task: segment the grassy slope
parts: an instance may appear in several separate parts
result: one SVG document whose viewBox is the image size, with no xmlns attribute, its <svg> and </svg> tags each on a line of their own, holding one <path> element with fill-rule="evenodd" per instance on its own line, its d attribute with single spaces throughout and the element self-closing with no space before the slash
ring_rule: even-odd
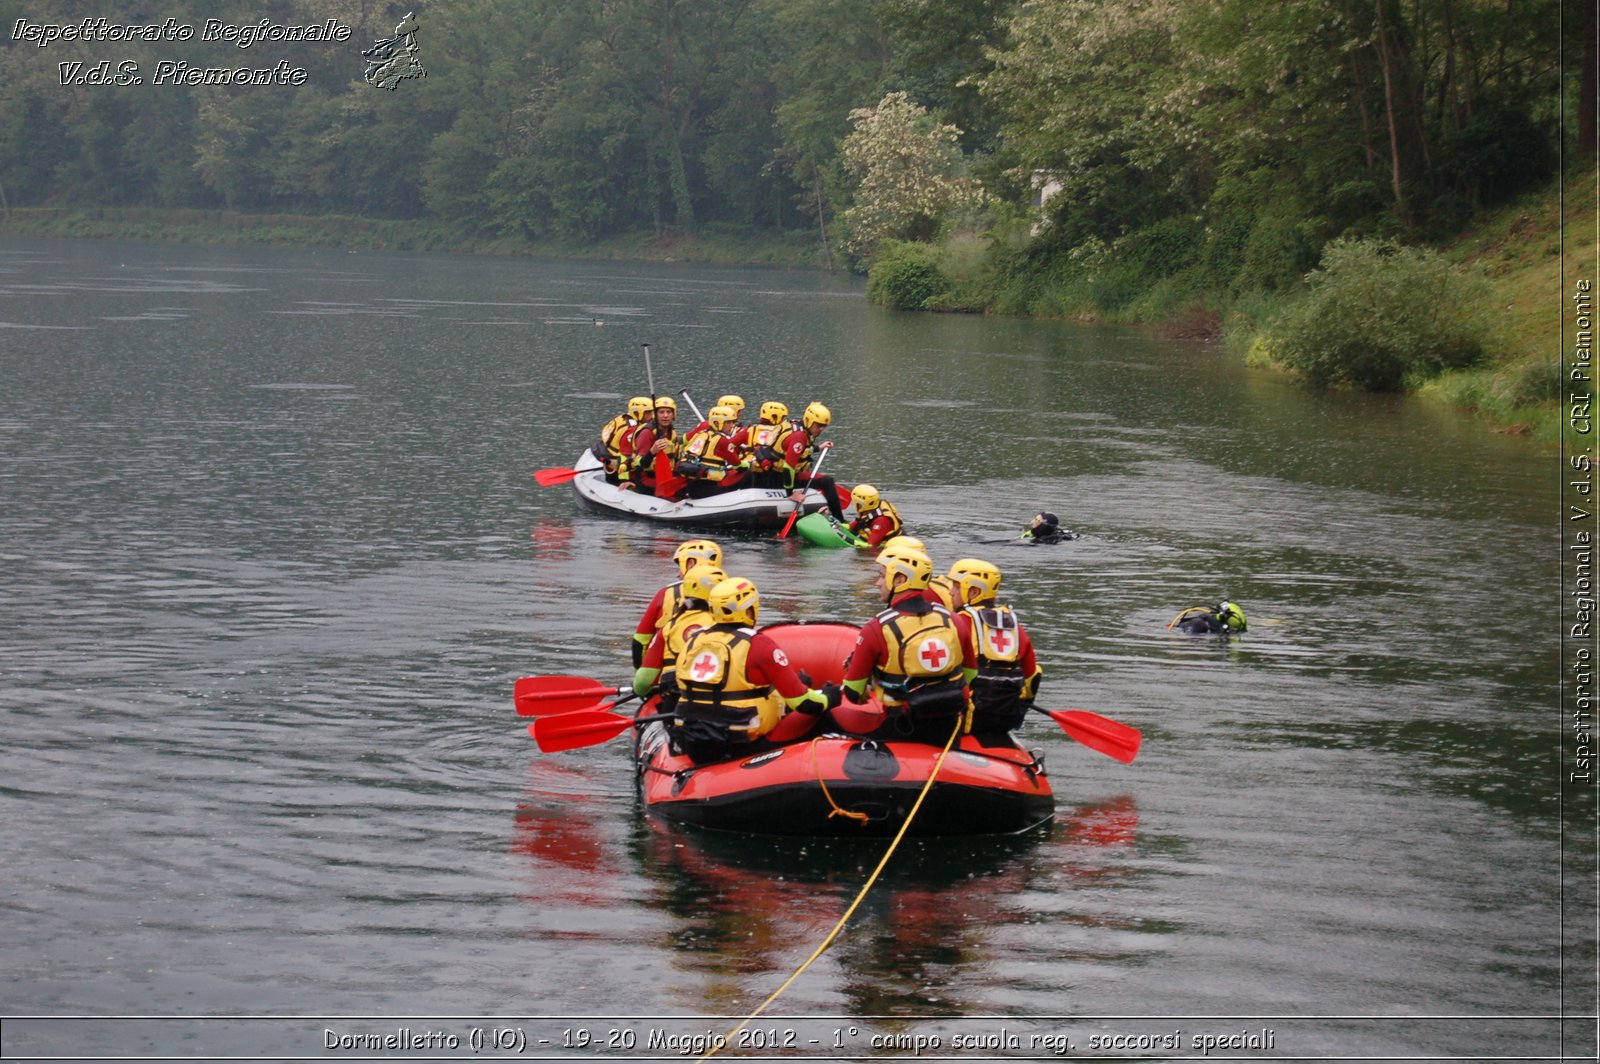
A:
<svg viewBox="0 0 1600 1064">
<path fill-rule="evenodd" d="M 1423 395 L 1480 413 L 1503 431 L 1529 435 L 1542 444 L 1558 444 L 1561 437 L 1562 320 L 1571 333 L 1572 319 L 1570 298 L 1580 278 L 1597 279 L 1597 174 L 1592 168 L 1492 213 L 1445 251 L 1454 261 L 1483 270 L 1496 292 L 1499 332 L 1494 345 L 1499 355 L 1492 365 L 1448 376 L 1423 388 Z"/>
</svg>

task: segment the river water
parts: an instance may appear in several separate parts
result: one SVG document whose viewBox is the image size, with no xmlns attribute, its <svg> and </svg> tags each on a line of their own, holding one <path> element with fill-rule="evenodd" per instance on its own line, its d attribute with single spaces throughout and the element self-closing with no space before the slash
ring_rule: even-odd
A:
<svg viewBox="0 0 1600 1064">
<path fill-rule="evenodd" d="M 812 273 L 415 255 L 14 241 L 0 243 L 0 805 L 0 999 L 6 1056 L 681 1058 L 765 1007 L 722 1054 L 815 1057 L 1549 1059 L 1595 1052 L 1593 795 L 1559 780 L 1560 472 L 1554 459 L 1452 413 L 1401 400 L 1312 395 L 1215 349 L 1118 328 L 888 312 L 866 305 L 858 281 Z M 815 963 L 787 984 L 857 900 L 885 845 L 718 837 L 663 829 L 637 807 L 624 742 L 543 756 L 510 705 L 514 677 L 546 671 L 626 681 L 628 634 L 652 592 L 672 577 L 673 533 L 581 512 L 568 487 L 538 488 L 531 470 L 569 463 L 592 433 L 650 380 L 705 407 L 721 392 L 833 409 L 831 473 L 879 486 L 941 565 L 972 554 L 997 563 L 1046 668 L 1043 704 L 1092 709 L 1143 730 L 1144 753 L 1126 766 L 1077 745 L 1040 716 L 1022 734 L 1045 757 L 1059 798 L 1056 823 L 1023 839 L 907 842 Z M 758 580 L 765 619 L 866 617 L 875 609 L 865 557 L 730 532 L 725 567 Z M 1181 609 L 1227 596 L 1244 606 L 1251 630 L 1231 639 L 1180 636 L 1164 627 Z M 1037 509 L 1055 510 L 1082 538 L 1050 548 L 1011 541 Z"/>
</svg>

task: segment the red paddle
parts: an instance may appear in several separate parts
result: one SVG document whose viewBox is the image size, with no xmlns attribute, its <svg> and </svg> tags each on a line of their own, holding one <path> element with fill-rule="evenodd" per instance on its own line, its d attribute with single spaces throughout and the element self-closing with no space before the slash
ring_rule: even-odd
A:
<svg viewBox="0 0 1600 1064">
<path fill-rule="evenodd" d="M 581 473 L 579 469 L 564 467 L 549 467 L 534 471 L 533 475 L 540 486 L 550 486 L 567 483 L 576 478 Z"/>
<path fill-rule="evenodd" d="M 598 745 L 622 733 L 635 725 L 666 719 L 675 719 L 674 715 L 662 714 L 634 718 L 598 710 L 581 710 L 553 716 L 540 716 L 528 727 L 540 750 L 547 753 Z"/>
<path fill-rule="evenodd" d="M 524 676 L 515 681 L 513 695 L 518 714 L 525 716 L 542 716 L 589 708 L 601 699 L 631 693 L 631 687 L 608 685 L 589 677 L 557 675 Z"/>
<path fill-rule="evenodd" d="M 671 501 L 688 486 L 688 479 L 675 474 L 671 451 L 662 451 L 655 457 L 656 497 Z"/>
<path fill-rule="evenodd" d="M 1136 758 L 1142 743 L 1142 734 L 1133 727 L 1085 710 L 1047 710 L 1034 706 L 1055 720 L 1069 737 L 1095 750 L 1124 763 L 1130 763 Z"/>
</svg>

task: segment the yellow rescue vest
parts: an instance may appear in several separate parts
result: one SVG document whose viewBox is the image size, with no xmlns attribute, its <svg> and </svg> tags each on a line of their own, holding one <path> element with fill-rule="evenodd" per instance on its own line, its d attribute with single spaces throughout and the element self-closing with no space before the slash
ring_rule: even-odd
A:
<svg viewBox="0 0 1600 1064">
<path fill-rule="evenodd" d="M 670 460 L 676 460 L 683 448 L 683 438 L 675 426 L 663 434 L 659 427 L 652 423 L 647 422 L 639 425 L 639 431 L 652 430 L 652 443 L 665 440 L 668 444 L 663 453 L 667 454 Z M 653 468 L 657 455 L 646 453 L 637 453 L 632 456 L 635 464 Z"/>
<path fill-rule="evenodd" d="M 682 462 L 695 467 L 689 470 L 679 469 L 680 475 L 688 474 L 711 480 L 721 480 L 726 476 L 727 464 L 724 458 L 716 454 L 717 442 L 725 435 L 713 429 L 707 428 L 688 437 L 682 452 Z"/>
<path fill-rule="evenodd" d="M 660 610 L 655 620 L 655 630 L 664 636 L 678 614 L 683 611 L 686 598 L 683 594 L 683 583 L 681 580 L 664 587 Z"/>
<path fill-rule="evenodd" d="M 694 632 L 677 658 L 674 673 L 682 695 L 675 709 L 683 721 L 705 720 L 730 727 L 734 738 L 753 739 L 773 729 L 781 716 L 783 701 L 770 684 L 753 684 L 747 673 L 749 650 L 756 629 L 724 624 L 703 628 Z"/>
<path fill-rule="evenodd" d="M 697 599 L 683 599 L 684 605 L 663 631 L 663 671 L 673 670 L 689 640 L 696 632 L 715 623 L 711 615 Z"/>
<path fill-rule="evenodd" d="M 781 460 L 783 444 L 789 432 L 794 430 L 791 424 L 784 422 L 779 424 L 761 423 L 752 427 L 748 437 L 750 450 L 758 469 L 770 470 Z"/>
<path fill-rule="evenodd" d="M 605 424 L 600 431 L 599 444 L 591 449 L 597 459 L 605 463 L 608 472 L 615 472 L 625 459 L 621 449 L 622 442 L 626 439 L 626 432 L 637 424 L 630 416 L 624 413 L 618 415 Z"/>
<path fill-rule="evenodd" d="M 978 667 L 981 675 L 985 670 L 985 664 L 996 670 L 1020 672 L 1021 644 L 1020 624 L 1010 606 L 968 607 L 963 611 L 971 618 L 975 652 L 979 659 Z"/>
<path fill-rule="evenodd" d="M 973 731 L 1004 731 L 1021 726 L 1028 709 L 1022 697 L 1029 678 L 1023 675 L 1022 654 L 1022 632 L 1020 623 L 1010 606 L 989 606 L 985 607 L 969 606 L 963 611 L 971 620 L 978 675 L 970 682 L 974 710 Z"/>
<path fill-rule="evenodd" d="M 613 418 L 601 429 L 600 436 L 603 445 L 614 454 L 618 452 L 621 435 L 623 430 L 635 424 L 632 418 L 624 413 Z"/>
<path fill-rule="evenodd" d="M 952 614 L 942 606 L 918 599 L 902 607 L 885 610 L 878 615 L 886 646 L 885 658 L 875 669 L 874 676 L 886 708 L 909 707 L 914 713 L 925 709 L 939 716 L 965 708 L 961 641 Z"/>
<path fill-rule="evenodd" d="M 894 506 L 885 500 L 880 500 L 879 507 L 857 515 L 850 527 L 851 532 L 863 535 L 879 516 L 890 517 L 892 528 L 883 538 L 885 540 L 901 533 L 903 529 L 903 522 Z"/>
</svg>

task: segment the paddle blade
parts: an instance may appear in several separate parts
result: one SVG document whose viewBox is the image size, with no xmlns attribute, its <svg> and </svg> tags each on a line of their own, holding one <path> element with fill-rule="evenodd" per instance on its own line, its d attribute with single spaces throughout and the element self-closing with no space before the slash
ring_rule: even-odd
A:
<svg viewBox="0 0 1600 1064">
<path fill-rule="evenodd" d="M 540 486 L 550 486 L 568 483 L 580 474 L 578 469 L 563 467 L 550 467 L 537 470 L 533 475 Z"/>
<path fill-rule="evenodd" d="M 1123 763 L 1130 763 L 1136 758 L 1142 743 L 1142 734 L 1135 728 L 1094 713 L 1082 710 L 1055 710 L 1045 712 L 1059 724 L 1069 737 Z"/>
<path fill-rule="evenodd" d="M 656 456 L 654 467 L 656 480 L 655 493 L 658 498 L 673 500 L 687 488 L 688 479 L 675 474 L 675 464 L 669 451 L 662 451 Z"/>
<path fill-rule="evenodd" d="M 635 722 L 633 718 L 602 711 L 579 710 L 574 712 L 553 716 L 540 716 L 528 728 L 540 750 L 547 753 L 597 745 L 610 739 L 631 728 Z"/>
<path fill-rule="evenodd" d="M 542 716 L 589 708 L 599 700 L 631 691 L 630 687 L 609 686 L 589 677 L 558 675 L 538 675 L 518 678 L 514 684 L 514 701 L 518 715 L 526 716 Z"/>
<path fill-rule="evenodd" d="M 775 538 L 780 539 L 786 539 L 795 525 L 797 519 L 801 512 L 802 508 L 801 504 L 795 504 L 795 508 Z"/>
</svg>

